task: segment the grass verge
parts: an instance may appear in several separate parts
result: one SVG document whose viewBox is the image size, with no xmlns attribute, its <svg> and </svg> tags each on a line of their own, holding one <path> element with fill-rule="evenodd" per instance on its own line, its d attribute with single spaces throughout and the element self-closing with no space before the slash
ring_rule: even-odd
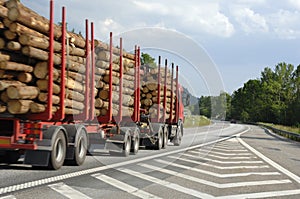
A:
<svg viewBox="0 0 300 199">
<path fill-rule="evenodd" d="M 204 116 L 198 115 L 193 115 L 191 116 L 187 116 L 185 117 L 184 126 L 186 128 L 196 127 L 209 125 L 211 123 L 209 119 Z"/>
<path fill-rule="evenodd" d="M 293 127 L 280 125 L 268 123 L 258 123 L 261 124 L 275 128 L 281 130 L 290 132 L 295 133 L 296 133 L 300 134 L 300 128 L 298 127 Z"/>
</svg>

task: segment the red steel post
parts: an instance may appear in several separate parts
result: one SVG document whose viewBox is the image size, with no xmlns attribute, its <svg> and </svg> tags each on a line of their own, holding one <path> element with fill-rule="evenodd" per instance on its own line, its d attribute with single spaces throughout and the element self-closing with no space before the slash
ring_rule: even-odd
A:
<svg viewBox="0 0 300 199">
<path fill-rule="evenodd" d="M 140 55 L 140 47 L 138 47 L 137 54 L 138 61 L 136 62 L 138 63 L 137 70 L 137 120 L 141 119 L 140 118 L 140 68 L 141 64 Z"/>
<path fill-rule="evenodd" d="M 90 87 L 89 89 L 90 84 L 90 80 L 89 76 L 90 72 L 90 60 L 89 53 L 90 55 L 89 42 L 89 26 L 87 18 L 86 20 L 86 56 L 86 63 L 85 80 L 85 98 L 84 103 L 85 107 L 83 112 L 83 116 L 82 120 L 84 121 L 88 120 L 89 116 L 89 97 Z"/>
<path fill-rule="evenodd" d="M 119 68 L 120 75 L 119 80 L 120 78 L 119 87 L 119 110 L 117 122 L 120 123 L 122 120 L 122 102 L 123 96 L 122 98 L 123 90 L 123 49 L 122 38 L 120 38 L 120 60 L 119 64 L 120 70 Z"/>
<path fill-rule="evenodd" d="M 166 120 L 166 111 L 167 95 L 166 97 L 167 93 L 167 59 L 165 59 L 165 69 L 164 84 L 164 91 L 163 106 L 164 109 L 163 118 L 164 123 Z"/>
<path fill-rule="evenodd" d="M 160 98 L 161 84 L 160 86 L 161 82 L 161 72 L 160 74 L 161 70 L 160 72 L 161 68 L 161 56 L 159 56 L 158 59 L 158 78 L 157 82 L 158 80 L 157 85 L 157 115 L 156 122 L 159 122 L 160 120 Z"/>
<path fill-rule="evenodd" d="M 177 123 L 179 118 L 179 99 L 180 101 L 179 92 L 179 71 L 178 67 L 179 68 L 177 64 L 176 69 L 176 101 L 175 114 L 174 123 Z"/>
<path fill-rule="evenodd" d="M 51 120 L 52 118 L 52 104 L 53 86 L 52 88 L 53 80 L 53 67 L 54 49 L 54 8 L 54 1 L 52 0 L 50 0 L 50 22 L 49 45 L 49 52 L 48 69 L 49 73 L 48 71 L 48 101 L 47 105 L 46 112 L 45 120 Z"/>
<path fill-rule="evenodd" d="M 173 90 L 174 84 L 173 86 L 174 71 L 174 63 L 172 63 L 172 67 L 171 80 L 171 100 L 170 109 L 170 113 L 169 122 L 172 123 L 173 117 L 173 99 L 174 93 L 173 95 Z"/>
<path fill-rule="evenodd" d="M 137 122 L 137 107 L 139 103 L 137 100 L 137 64 L 138 66 L 137 59 L 137 46 L 135 46 L 134 57 L 135 62 L 134 63 L 134 92 L 135 90 L 134 95 L 134 112 L 133 119 L 131 119 L 135 122 Z"/>
<path fill-rule="evenodd" d="M 91 80 L 90 85 L 91 83 L 90 89 L 91 94 L 90 105 L 90 109 L 89 113 L 90 113 L 89 119 L 92 120 L 94 119 L 95 113 L 95 108 L 94 110 L 95 104 L 95 95 L 94 91 L 95 83 L 95 56 L 94 39 L 94 24 L 92 21 L 91 26 L 91 68 Z"/>
<path fill-rule="evenodd" d="M 66 48 L 66 14 L 65 7 L 63 7 L 62 10 L 62 47 L 61 58 L 62 62 L 61 65 L 61 84 L 60 86 L 61 90 L 60 95 L 60 108 L 58 112 L 58 115 L 56 115 L 58 120 L 63 120 L 65 117 L 65 103 L 64 105 L 65 99 L 65 82 L 66 84 L 65 75 L 66 67 L 65 69 L 66 63 L 66 56 L 65 52 Z"/>
<path fill-rule="evenodd" d="M 113 92 L 112 88 L 113 84 L 112 86 L 112 77 L 113 79 L 112 72 L 113 72 L 112 68 L 113 60 L 112 61 L 113 57 L 113 45 L 112 36 L 112 32 L 110 32 L 110 51 L 109 68 L 109 108 L 108 112 L 109 122 L 113 121 L 112 120 L 112 107 L 113 109 L 112 104 L 113 101 L 112 96 L 112 90 Z"/>
</svg>

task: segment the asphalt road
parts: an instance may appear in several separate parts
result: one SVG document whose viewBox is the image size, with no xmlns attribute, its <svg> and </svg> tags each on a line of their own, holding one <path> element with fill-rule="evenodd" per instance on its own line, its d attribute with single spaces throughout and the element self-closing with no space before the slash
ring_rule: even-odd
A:
<svg viewBox="0 0 300 199">
<path fill-rule="evenodd" d="M 158 151 L 141 149 L 137 155 L 132 155 L 126 158 L 110 156 L 105 150 L 97 150 L 92 156 L 88 156 L 84 165 L 77 167 L 66 165 L 58 171 L 51 171 L 33 168 L 27 165 L 18 164 L 14 165 L 0 165 L 0 199 L 5 198 L 86 198 L 275 198 L 300 198 L 300 157 L 300 143 L 281 138 L 258 127 L 217 122 L 210 126 L 192 129 L 185 129 L 182 145 L 178 147 L 171 144 L 165 149 Z"/>
</svg>

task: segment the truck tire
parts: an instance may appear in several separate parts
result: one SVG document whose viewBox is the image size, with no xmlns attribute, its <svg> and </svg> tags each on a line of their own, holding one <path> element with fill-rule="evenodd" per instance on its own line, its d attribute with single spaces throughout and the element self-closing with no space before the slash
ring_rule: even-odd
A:
<svg viewBox="0 0 300 199">
<path fill-rule="evenodd" d="M 125 138 L 121 154 L 124 158 L 125 157 L 129 156 L 131 149 L 131 139 L 130 135 L 126 135 L 126 138 Z"/>
<path fill-rule="evenodd" d="M 140 144 L 139 134 L 139 130 L 137 130 L 135 135 L 132 140 L 131 147 L 131 154 L 136 155 L 138 153 Z"/>
<path fill-rule="evenodd" d="M 180 146 L 181 144 L 183 130 L 183 126 L 181 122 L 180 122 L 177 128 L 176 136 L 173 141 L 174 145 L 176 146 Z"/>
<path fill-rule="evenodd" d="M 48 167 L 51 169 L 57 170 L 57 169 L 61 168 L 61 167 L 64 163 L 65 158 L 66 154 L 66 139 L 62 130 L 59 130 L 55 135 L 54 133 L 55 137 L 53 138 L 54 142 L 53 143 Z"/>
<path fill-rule="evenodd" d="M 163 143 L 162 147 L 164 150 L 167 146 L 168 142 L 168 133 L 166 128 L 163 133 Z"/>
<path fill-rule="evenodd" d="M 81 128 L 79 133 L 78 131 L 77 141 L 75 141 L 76 145 L 74 150 L 74 160 L 73 158 L 72 162 L 74 165 L 79 166 L 83 164 L 86 158 L 88 141 L 87 135 L 84 129 L 82 127 L 82 130 Z"/>
<path fill-rule="evenodd" d="M 158 132 L 157 135 L 157 140 L 154 147 L 155 150 L 160 150 L 162 148 L 163 144 L 163 131 L 161 127 L 160 127 Z"/>
</svg>

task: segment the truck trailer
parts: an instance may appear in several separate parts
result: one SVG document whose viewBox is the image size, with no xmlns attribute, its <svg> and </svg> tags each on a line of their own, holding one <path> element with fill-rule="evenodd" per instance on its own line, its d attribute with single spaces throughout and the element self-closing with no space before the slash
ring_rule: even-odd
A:
<svg viewBox="0 0 300 199">
<path fill-rule="evenodd" d="M 48 44 L 46 52 L 47 74 L 44 79 L 33 80 L 16 85 L 14 78 L 0 82 L 6 85 L 2 90 L 3 96 L 9 96 L 5 102 L 1 101 L 1 107 L 7 107 L 0 114 L 0 161 L 7 163 L 16 163 L 23 155 L 25 164 L 56 169 L 61 168 L 66 161 L 74 165 L 83 165 L 91 145 L 99 143 L 105 143 L 105 148 L 110 154 L 125 156 L 138 153 L 140 147 L 149 148 L 159 150 L 167 147 L 169 140 L 176 146 L 180 145 L 183 134 L 184 110 L 182 95 L 183 89 L 179 82 L 179 68 L 172 63 L 170 69 L 166 58 L 163 67 L 159 56 L 156 70 L 150 70 L 141 66 L 140 54 L 142 49 L 136 45 L 134 53 L 128 53 L 123 51 L 122 37 L 118 48 L 113 47 L 113 38 L 111 32 L 109 44 L 99 43 L 94 37 L 94 24 L 85 21 L 86 29 L 84 51 L 84 71 L 78 71 L 81 83 L 72 80 L 73 70 L 76 65 L 72 54 L 78 54 L 82 52 L 75 48 L 70 48 L 70 36 L 78 37 L 66 31 L 66 9 L 62 7 L 62 20 L 61 27 L 54 24 L 54 1 L 50 0 L 50 18 L 48 24 L 48 33 L 41 36 L 41 44 L 34 47 L 22 45 L 22 49 L 29 58 L 41 57 L 43 51 L 35 51 L 40 53 L 27 53 L 31 50 L 43 48 L 42 44 Z M 35 13 L 17 1 L 11 0 L 0 6 L 1 11 L 0 20 L 5 21 L 6 17 L 15 22 L 17 27 L 23 28 L 27 25 L 34 30 L 43 31 L 40 26 L 28 25 L 23 15 Z M 6 74 L 11 74 L 12 69 L 8 67 L 10 62 L 17 65 L 14 57 L 20 55 L 18 50 L 2 48 L 0 56 L 0 63 L 7 63 L 1 70 Z M 148 73 L 156 77 L 151 80 L 152 92 L 156 98 L 151 98 L 151 103 L 145 103 L 147 95 L 143 96 L 147 81 L 143 79 Z M 97 54 L 103 53 L 108 60 L 108 64 L 104 70 L 97 67 Z M 46 83 L 46 90 L 39 89 L 35 90 L 32 81 Z M 45 97 L 44 104 L 35 103 L 32 96 L 41 95 Z M 67 97 L 76 96 L 83 99 L 79 103 Z M 107 96 L 107 101 L 96 98 L 100 93 Z M 19 42 L 24 41 L 25 34 L 18 35 Z M 14 17 L 15 10 L 21 9 L 19 17 Z M 95 50 L 95 46 L 100 46 L 106 53 Z M 133 64 L 131 68 L 124 67 L 126 62 Z M 107 80 L 105 85 L 99 86 L 103 79 Z M 35 63 L 34 67 L 36 68 L 42 64 Z M 7 36 L 0 35 L 7 42 Z M 25 91 L 33 94 L 26 96 Z M 4 30 L 8 30 L 4 23 Z M 70 83 L 73 88 L 70 92 Z M 107 107 L 98 109 L 94 107 Z M 36 15 L 34 19 L 40 19 Z M 117 64 L 113 61 L 117 58 Z M 105 63 L 100 60 L 99 64 Z M 21 70 L 25 70 L 25 65 Z M 16 42 L 15 38 L 11 41 Z M 59 58 L 60 62 L 55 61 Z M 116 67 L 118 71 L 116 76 Z M 55 49 L 59 46 L 59 50 Z"/>
</svg>

